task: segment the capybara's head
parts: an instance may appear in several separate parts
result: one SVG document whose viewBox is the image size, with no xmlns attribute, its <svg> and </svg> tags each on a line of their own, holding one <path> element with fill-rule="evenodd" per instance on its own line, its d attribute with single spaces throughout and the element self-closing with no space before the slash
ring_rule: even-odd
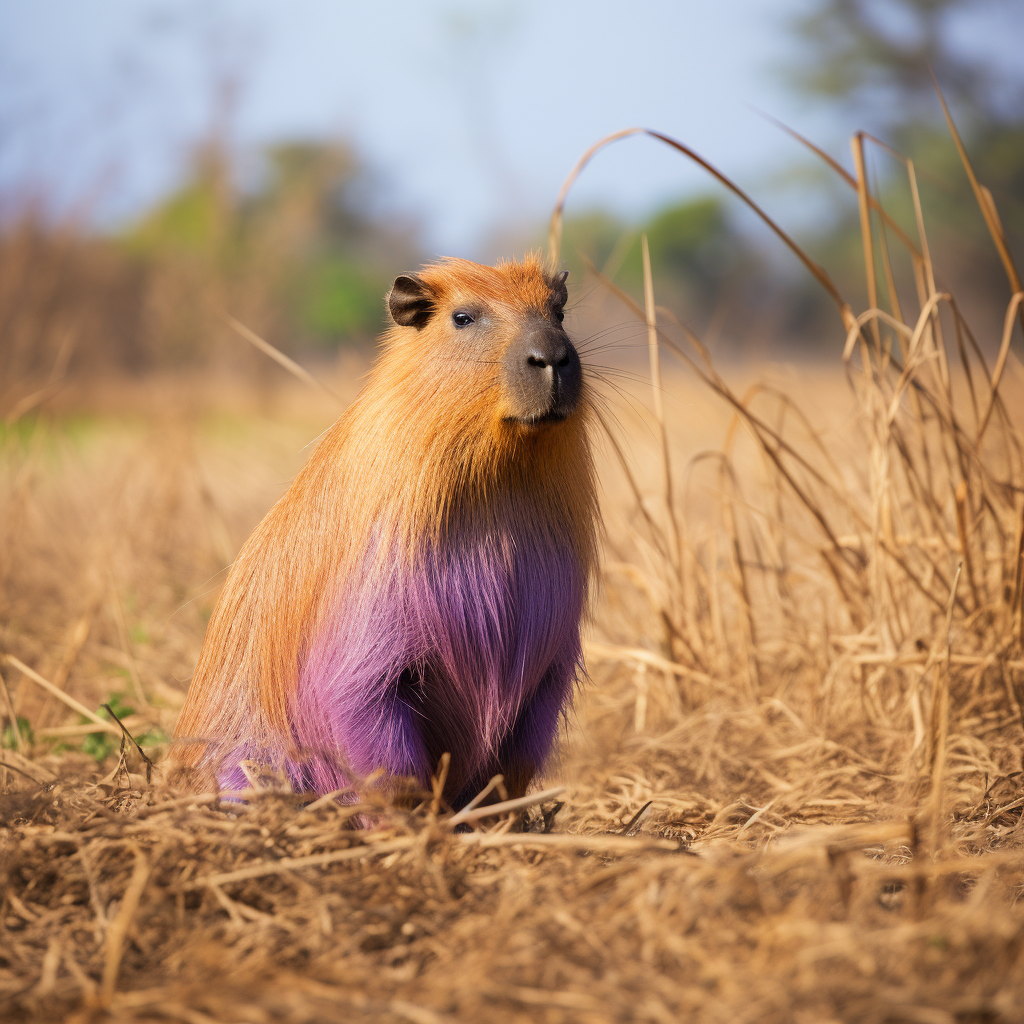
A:
<svg viewBox="0 0 1024 1024">
<path fill-rule="evenodd" d="M 538 259 L 529 256 L 525 261 L 489 267 L 454 258 L 396 278 L 388 298 L 389 311 L 398 329 L 392 332 L 390 344 L 402 347 L 404 359 L 414 361 L 419 372 L 430 377 L 439 402 L 447 405 L 453 397 L 505 429 L 531 434 L 573 417 L 581 405 L 584 387 L 580 357 L 562 325 L 567 293 L 564 273 L 549 277 Z"/>
</svg>

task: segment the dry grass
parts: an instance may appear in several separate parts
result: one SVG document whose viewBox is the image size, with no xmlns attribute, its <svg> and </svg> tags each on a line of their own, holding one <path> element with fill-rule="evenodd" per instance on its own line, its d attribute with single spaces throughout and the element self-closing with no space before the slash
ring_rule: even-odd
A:
<svg viewBox="0 0 1024 1024">
<path fill-rule="evenodd" d="M 119 690 L 135 711 L 124 723 L 135 734 L 169 730 L 199 646 L 220 570 L 333 414 L 327 399 L 284 389 L 252 401 L 236 393 L 182 415 L 181 392 L 153 390 L 146 419 L 44 420 L 6 435 L 0 454 L 0 667 L 13 702 L 35 732 L 9 751 L 0 804 L 0 1001 L 5 1019 L 239 1021 L 779 1021 L 980 1022 L 1021 1020 L 1024 991 L 1024 851 L 1022 582 L 1024 374 L 1008 347 L 1018 302 L 1010 303 L 1005 338 L 977 346 L 936 284 L 923 233 L 909 244 L 915 294 L 900 303 L 866 188 L 858 187 L 870 268 L 888 285 L 887 308 L 857 316 L 840 300 L 848 358 L 834 367 L 715 370 L 699 342 L 664 314 L 607 288 L 577 315 L 577 336 L 592 338 L 612 307 L 661 339 L 662 409 L 651 418 L 649 384 L 608 375 L 611 436 L 601 450 L 608 536 L 604 573 L 587 650 L 590 674 L 545 785 L 567 788 L 514 817 L 477 818 L 470 833 L 455 833 L 433 793 L 413 810 L 389 808 L 369 785 L 358 808 L 303 800 L 257 778 L 245 802 L 173 792 L 126 741 L 123 760 L 52 751 L 54 741 L 76 742 L 86 727 L 33 673 L 92 710 Z M 327 382 L 351 393 L 352 369 Z"/>
</svg>

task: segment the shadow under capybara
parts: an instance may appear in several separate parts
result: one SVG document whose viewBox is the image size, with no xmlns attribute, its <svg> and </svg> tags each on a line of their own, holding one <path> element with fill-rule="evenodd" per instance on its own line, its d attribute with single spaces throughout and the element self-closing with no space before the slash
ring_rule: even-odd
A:
<svg viewBox="0 0 1024 1024">
<path fill-rule="evenodd" d="M 241 790 L 249 761 L 285 774 L 295 790 L 325 793 L 351 785 L 374 770 L 428 784 L 444 752 L 451 753 L 444 798 L 460 807 L 500 772 L 509 796 L 522 795 L 547 756 L 581 667 L 580 628 L 595 567 L 599 516 L 588 433 L 592 396 L 577 352 L 562 326 L 566 275 L 549 276 L 536 257 L 489 267 L 451 258 L 396 279 L 387 300 L 393 324 L 383 335 L 380 355 L 361 393 L 325 436 L 304 468 L 240 550 L 217 604 L 178 724 L 172 758 L 194 780 Z"/>
</svg>

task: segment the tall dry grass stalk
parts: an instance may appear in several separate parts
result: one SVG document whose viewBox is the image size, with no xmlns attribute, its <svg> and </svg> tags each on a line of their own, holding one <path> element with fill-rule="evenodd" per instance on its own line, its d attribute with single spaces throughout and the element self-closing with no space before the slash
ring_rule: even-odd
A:
<svg viewBox="0 0 1024 1024">
<path fill-rule="evenodd" d="M 905 167 L 919 236 L 913 241 L 873 197 L 866 174 L 865 144 L 885 145 L 863 132 L 852 137 L 853 176 L 812 145 L 857 193 L 869 307 L 857 315 L 823 269 L 736 186 L 686 146 L 658 133 L 635 129 L 609 136 L 589 149 L 562 187 L 549 230 L 551 264 L 556 263 L 561 217 L 569 190 L 583 167 L 601 147 L 630 135 L 649 134 L 700 164 L 750 207 L 800 259 L 834 301 L 846 336 L 840 353 L 858 414 L 843 464 L 825 448 L 794 400 L 768 387 L 737 395 L 716 370 L 703 343 L 683 324 L 656 325 L 646 257 L 643 308 L 593 267 L 597 281 L 647 325 L 663 481 L 673 478 L 656 352 L 660 343 L 733 411 L 734 422 L 722 451 L 698 454 L 680 475 L 689 490 L 706 465 L 717 469 L 706 485 L 719 494 L 717 524 L 683 518 L 679 538 L 673 536 L 675 493 L 665 491 L 663 518 L 650 515 L 631 469 L 628 482 L 645 514 L 632 526 L 634 552 L 654 581 L 645 587 L 653 619 L 665 622 L 668 650 L 680 673 L 664 672 L 664 686 L 682 693 L 684 714 L 719 698 L 735 708 L 739 692 L 756 706 L 782 701 L 804 729 L 832 728 L 859 703 L 875 770 L 891 773 L 890 806 L 938 834 L 941 814 L 961 805 L 942 796 L 950 784 L 967 800 L 971 773 L 981 778 L 1020 767 L 1012 745 L 997 754 L 973 734 L 979 724 L 1024 734 L 1020 591 L 1024 476 L 1019 417 L 999 392 L 1023 295 L 990 195 L 979 184 L 950 122 L 983 215 L 1006 268 L 1011 293 L 993 368 L 950 293 L 937 290 L 913 162 L 888 149 Z M 892 235 L 911 264 L 917 310 L 898 291 L 887 234 Z M 621 657 L 638 665 L 637 720 L 652 721 L 649 666 L 641 666 L 634 652 Z M 751 442 L 765 471 L 760 481 L 736 467 L 741 437 Z M 658 551 L 681 553 L 667 560 L 643 554 Z M 887 308 L 881 307 L 878 273 L 882 275 Z M 693 673 L 708 680 L 695 695 Z"/>
<path fill-rule="evenodd" d="M 672 562 L 678 572 L 682 569 L 679 562 L 680 540 L 675 508 L 674 492 L 668 438 L 666 431 L 662 398 L 662 386 L 657 331 L 657 323 L 648 243 L 646 233 L 642 237 L 642 252 L 645 310 L 648 340 L 648 346 L 654 416 L 659 430 L 664 481 L 664 499 Z"/>
</svg>

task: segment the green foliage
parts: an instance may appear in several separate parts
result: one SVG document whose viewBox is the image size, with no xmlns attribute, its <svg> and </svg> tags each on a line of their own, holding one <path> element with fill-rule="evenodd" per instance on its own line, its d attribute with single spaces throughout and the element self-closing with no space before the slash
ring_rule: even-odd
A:
<svg viewBox="0 0 1024 1024">
<path fill-rule="evenodd" d="M 656 299 L 659 303 L 675 307 L 685 317 L 707 313 L 716 300 L 727 276 L 744 269 L 749 251 L 728 220 L 723 201 L 715 197 L 701 197 L 664 207 L 642 222 L 630 225 L 604 211 L 596 210 L 566 219 L 563 236 L 563 248 L 567 265 L 574 280 L 582 280 L 586 258 L 598 268 L 610 272 L 618 284 L 639 298 L 643 292 L 641 236 L 647 234 Z"/>
<path fill-rule="evenodd" d="M 38 425 L 36 419 L 30 415 L 20 417 L 16 422 L 10 424 L 0 418 L 0 446 L 8 446 L 12 449 L 22 452 L 27 452 L 32 441 L 36 438 Z"/>
<path fill-rule="evenodd" d="M 12 750 L 18 749 L 18 740 L 13 726 L 8 719 L 8 723 L 4 728 L 0 740 L 0 747 Z M 27 718 L 18 715 L 17 721 L 18 728 L 23 742 L 30 745 L 34 742 L 34 735 L 31 724 Z"/>
<path fill-rule="evenodd" d="M 86 734 L 81 744 L 82 751 L 98 761 L 102 761 L 107 757 L 118 753 L 121 741 L 118 736 L 104 732 Z M 128 695 L 121 693 L 113 693 L 106 702 L 118 719 L 122 720 L 135 713 L 135 709 L 127 703 Z M 150 747 L 167 742 L 167 736 L 159 729 L 153 729 L 134 737 L 141 747 Z M 105 707 L 99 707 L 96 714 L 103 719 L 113 721 Z M 90 720 L 83 716 L 81 720 L 82 724 L 88 724 Z"/>
<path fill-rule="evenodd" d="M 204 337 L 225 307 L 248 320 L 245 310 L 255 306 L 264 318 L 251 324 L 285 349 L 306 343 L 333 344 L 374 336 L 383 326 L 383 297 L 395 266 L 415 265 L 422 259 L 410 239 L 374 210 L 375 183 L 348 146 L 317 142 L 291 142 L 270 147 L 265 154 L 265 173 L 258 187 L 243 194 L 234 184 L 226 152 L 212 146 L 201 154 L 188 181 L 123 236 L 122 243 L 158 285 L 164 319 L 159 325 L 162 351 L 187 361 L 205 358 Z"/>
<path fill-rule="evenodd" d="M 190 182 L 153 211 L 126 236 L 126 242 L 135 252 L 151 254 L 172 249 L 190 255 L 210 253 L 218 241 L 218 227 L 221 221 L 219 196 L 213 182 L 203 177 Z"/>
<path fill-rule="evenodd" d="M 730 258 L 735 256 L 736 243 L 726 219 L 722 200 L 707 197 L 675 205 L 661 210 L 640 229 L 648 236 L 652 272 L 668 279 L 687 280 L 700 287 L 714 288 L 727 271 Z M 641 265 L 640 242 L 637 237 L 625 260 L 625 266 L 636 267 Z"/>
<path fill-rule="evenodd" d="M 572 281 L 581 281 L 585 268 L 584 257 L 600 269 L 605 269 L 618 248 L 620 255 L 624 255 L 623 246 L 628 244 L 637 230 L 603 209 L 595 209 L 566 217 L 563 226 L 562 251 Z"/>
<path fill-rule="evenodd" d="M 379 331 L 382 323 L 383 298 L 388 282 L 381 275 L 366 271 L 349 261 L 335 258 L 323 260 L 320 264 L 310 269 L 299 305 L 299 312 L 303 326 L 317 338 L 326 341 L 338 341 L 349 337 L 370 336 Z"/>
</svg>

